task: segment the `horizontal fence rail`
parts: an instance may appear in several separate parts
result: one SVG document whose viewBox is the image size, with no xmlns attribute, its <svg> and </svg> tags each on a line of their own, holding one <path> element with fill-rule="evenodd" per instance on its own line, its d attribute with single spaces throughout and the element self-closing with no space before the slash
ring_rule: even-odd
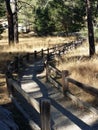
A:
<svg viewBox="0 0 98 130">
<path fill-rule="evenodd" d="M 70 92 L 68 90 L 68 80 L 69 72 L 66 70 L 62 71 L 62 72 L 55 67 L 54 67 L 49 64 L 56 54 L 61 55 L 65 53 L 74 48 L 76 48 L 82 44 L 83 42 L 82 38 L 81 40 L 75 41 L 68 43 L 63 44 L 61 45 L 57 45 L 51 48 L 43 49 L 40 51 L 35 51 L 32 53 L 28 53 L 24 55 L 20 55 L 15 57 L 8 65 L 6 73 L 6 81 L 9 94 L 12 100 L 15 104 L 20 110 L 23 114 L 24 112 L 25 117 L 28 118 L 29 122 L 30 125 L 33 130 L 50 130 L 51 123 L 50 122 L 50 109 L 51 105 L 50 100 L 46 99 L 42 99 L 39 103 L 36 99 L 30 97 L 21 87 L 19 80 L 19 75 L 22 70 L 23 72 L 23 68 L 31 61 L 34 62 L 37 60 L 42 59 L 44 67 L 46 68 L 46 77 L 47 81 L 49 81 L 61 91 L 64 93 L 65 96 L 66 92 Z M 40 118 L 40 127 L 35 124 L 34 123 L 21 107 L 18 105 L 18 101 L 20 101 L 20 100 L 17 95 L 21 95 L 23 99 L 35 109 L 38 114 L 39 112 Z"/>
<path fill-rule="evenodd" d="M 71 78 L 68 78 L 68 82 L 72 83 L 76 85 L 80 88 L 89 93 L 92 95 L 97 97 L 98 95 L 98 89 L 92 87 L 79 82 Z"/>
<path fill-rule="evenodd" d="M 12 99 L 12 100 L 16 102 L 13 96 L 14 96 L 14 94 L 15 90 L 24 97 L 24 100 L 25 98 L 27 102 L 40 114 L 41 122 L 41 130 L 50 130 L 50 101 L 47 99 L 42 99 L 40 103 L 36 100 L 28 95 L 21 87 L 17 82 L 18 81 L 16 81 L 12 79 L 10 78 L 12 77 L 6 77 L 7 83 L 8 88 L 10 96 Z M 38 127 L 37 125 L 36 130 L 37 130 L 37 127 Z M 39 127 L 38 129 L 39 130 Z"/>
<path fill-rule="evenodd" d="M 32 61 L 40 58 L 43 59 L 43 62 L 46 63 L 46 61 L 51 61 L 51 58 L 55 56 L 55 54 L 61 55 L 65 52 L 66 52 L 74 47 L 75 49 L 78 45 L 79 47 L 83 42 L 82 38 L 81 40 L 75 41 L 68 43 L 66 43 L 61 45 L 53 46 L 55 47 L 44 49 L 46 50 L 42 49 L 42 50 L 37 52 L 37 51 L 32 52 L 34 53 L 28 53 L 22 56 L 19 56 L 21 55 L 15 57 L 13 61 L 11 61 L 8 65 L 7 71 L 11 73 L 12 74 L 13 72 L 17 72 L 17 74 L 20 68 L 23 68 L 24 65 L 31 60 L 32 60 Z"/>
<path fill-rule="evenodd" d="M 47 65 L 46 74 L 46 80 L 53 84 L 53 86 L 61 90 L 65 96 L 67 96 L 75 102 L 82 105 L 83 106 L 84 106 L 88 109 L 95 114 L 98 114 L 98 110 L 90 105 L 91 104 L 86 103 L 82 101 L 76 97 L 71 93 L 70 94 L 69 87 L 70 89 L 69 83 L 75 84 L 75 85 L 83 90 L 88 93 L 96 97 L 98 96 L 98 89 L 96 89 L 92 87 L 79 82 L 71 78 L 69 78 L 70 73 L 68 72 L 70 71 L 66 70 L 61 71 L 54 67 L 50 65 Z M 59 79 L 57 78 L 58 76 L 61 80 L 60 79 L 60 83 L 57 81 L 55 81 Z M 54 77 L 53 75 L 52 73 L 54 73 Z M 55 75 L 56 73 L 56 77 L 55 79 Z"/>
</svg>

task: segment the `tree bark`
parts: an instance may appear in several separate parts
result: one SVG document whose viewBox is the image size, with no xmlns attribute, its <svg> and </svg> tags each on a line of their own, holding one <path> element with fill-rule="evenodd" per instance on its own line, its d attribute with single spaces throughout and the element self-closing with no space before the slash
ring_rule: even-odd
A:
<svg viewBox="0 0 98 130">
<path fill-rule="evenodd" d="M 15 44 L 14 43 L 14 30 L 13 25 L 14 27 L 13 22 L 13 15 L 10 5 L 10 0 L 5 0 L 7 12 L 8 26 L 8 39 L 9 45 Z"/>
<path fill-rule="evenodd" d="M 89 54 L 91 58 L 95 53 L 95 49 L 94 38 L 94 33 L 92 19 L 92 15 L 91 2 L 90 0 L 86 0 L 87 10 L 87 20 L 88 30 L 88 34 L 89 48 Z"/>
<path fill-rule="evenodd" d="M 14 43 L 19 43 L 18 32 L 18 20 L 17 11 L 18 13 L 17 6 L 17 0 L 14 0 L 15 4 L 15 11 L 13 15 L 14 27 Z"/>
</svg>

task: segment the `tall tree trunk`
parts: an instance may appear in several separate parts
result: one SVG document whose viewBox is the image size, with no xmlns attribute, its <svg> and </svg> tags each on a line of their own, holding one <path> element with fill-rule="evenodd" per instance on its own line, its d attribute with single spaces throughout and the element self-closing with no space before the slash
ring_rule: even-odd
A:
<svg viewBox="0 0 98 130">
<path fill-rule="evenodd" d="M 18 43 L 19 42 L 18 33 L 18 20 L 17 11 L 18 13 L 17 8 L 17 0 L 14 0 L 15 7 L 15 11 L 13 15 L 14 27 L 14 43 Z"/>
<path fill-rule="evenodd" d="M 9 45 L 15 44 L 14 43 L 14 30 L 13 25 L 14 27 L 13 22 L 13 15 L 10 5 L 10 0 L 5 0 L 7 12 L 8 24 L 8 37 Z"/>
<path fill-rule="evenodd" d="M 86 0 L 87 10 L 87 19 L 88 29 L 88 33 L 89 47 L 89 54 L 91 57 L 95 54 L 95 50 L 94 37 L 94 33 L 92 19 L 92 15 L 91 2 L 90 0 Z"/>
</svg>

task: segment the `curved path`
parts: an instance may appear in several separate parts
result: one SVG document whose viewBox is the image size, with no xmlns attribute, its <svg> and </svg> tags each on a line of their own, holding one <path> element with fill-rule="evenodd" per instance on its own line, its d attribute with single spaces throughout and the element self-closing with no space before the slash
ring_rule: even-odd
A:
<svg viewBox="0 0 98 130">
<path fill-rule="evenodd" d="M 93 114 L 87 110 L 83 108 L 79 107 L 66 97 L 57 89 L 50 84 L 45 81 L 45 74 L 44 65 L 42 61 L 38 61 L 33 64 L 28 64 L 28 66 L 24 68 L 24 70 L 20 77 L 20 81 L 22 89 L 30 95 L 30 97 L 34 98 L 38 101 L 43 98 L 49 99 L 51 102 L 51 126 L 53 130 L 82 130 L 98 130 L 98 116 Z M 28 108 L 25 103 L 24 103 L 23 107 L 25 111 L 27 111 L 30 116 L 31 116 L 33 121 L 35 122 L 40 126 L 39 116 L 37 112 L 31 108 L 30 107 Z M 29 108 L 29 112 L 28 110 Z"/>
</svg>

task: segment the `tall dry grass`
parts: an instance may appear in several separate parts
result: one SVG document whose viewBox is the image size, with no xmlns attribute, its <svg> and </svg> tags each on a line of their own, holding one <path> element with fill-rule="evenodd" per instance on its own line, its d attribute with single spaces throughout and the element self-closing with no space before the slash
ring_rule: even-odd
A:
<svg viewBox="0 0 98 130">
<path fill-rule="evenodd" d="M 91 58 L 89 56 L 89 47 L 87 42 L 85 43 L 81 46 L 78 48 L 74 50 L 72 50 L 69 52 L 64 56 L 62 56 L 63 61 L 61 62 L 60 60 L 60 64 L 56 67 L 60 70 L 68 70 L 70 74 L 69 77 L 74 79 L 75 80 L 87 85 L 88 86 L 94 87 L 94 88 L 98 89 L 98 60 L 97 51 L 98 53 L 97 48 L 98 48 L 96 43 L 96 55 Z M 98 108 L 98 99 L 94 96 L 90 95 L 92 94 L 87 93 L 75 85 L 70 83 L 69 86 L 69 90 L 82 101 L 90 103 L 91 105 Z"/>
<path fill-rule="evenodd" d="M 60 64 L 58 67 L 60 70 L 69 70 L 70 74 L 71 73 L 70 77 L 74 79 L 76 79 L 76 80 L 81 82 L 92 86 L 96 88 L 98 88 L 98 61 L 97 52 L 96 55 L 91 58 L 89 58 L 89 47 L 87 42 L 85 43 L 81 46 L 78 48 L 74 50 L 72 50 L 66 54 L 63 58 L 65 61 L 64 63 L 64 61 L 61 63 Z M 97 51 L 97 45 L 96 47 L 96 53 Z"/>
<path fill-rule="evenodd" d="M 71 38 L 67 37 L 56 37 L 58 36 L 53 37 L 47 36 L 49 37 L 37 37 L 29 36 L 29 34 L 24 34 L 20 35 L 19 42 L 20 43 L 13 46 L 10 46 L 9 48 L 7 36 L 7 32 L 4 32 L 4 34 L 2 34 L 3 38 L 4 39 L 0 40 L 0 51 L 3 52 L 13 52 L 11 53 L 17 52 L 21 52 L 19 53 L 24 52 L 32 52 L 36 50 L 39 51 L 42 49 L 50 48 L 51 47 L 55 45 L 69 42 L 75 40 L 75 37 L 69 37 Z"/>
</svg>

